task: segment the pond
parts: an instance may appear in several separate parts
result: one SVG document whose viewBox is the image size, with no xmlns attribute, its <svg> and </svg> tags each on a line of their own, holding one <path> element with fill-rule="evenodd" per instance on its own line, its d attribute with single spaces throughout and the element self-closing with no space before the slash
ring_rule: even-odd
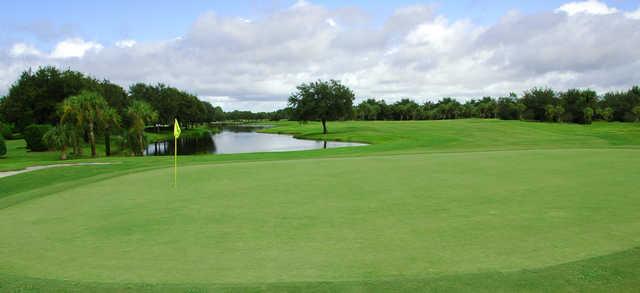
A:
<svg viewBox="0 0 640 293">
<path fill-rule="evenodd" d="M 178 139 L 178 155 L 206 154 L 226 154 L 260 152 L 273 152 L 307 150 L 357 146 L 363 146 L 367 144 L 360 143 L 329 141 L 296 139 L 291 135 L 260 133 L 256 131 L 264 127 L 249 126 L 223 126 L 217 129 L 213 129 L 211 133 L 200 137 L 184 137 Z M 171 139 L 170 141 L 162 141 L 149 144 L 144 155 L 173 155 L 174 143 Z"/>
</svg>

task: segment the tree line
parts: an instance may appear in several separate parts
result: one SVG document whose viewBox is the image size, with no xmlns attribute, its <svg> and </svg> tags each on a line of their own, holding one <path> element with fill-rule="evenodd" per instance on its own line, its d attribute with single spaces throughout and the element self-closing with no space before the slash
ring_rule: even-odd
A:
<svg viewBox="0 0 640 293">
<path fill-rule="evenodd" d="M 158 123 L 168 125 L 177 117 L 186 125 L 212 121 L 219 121 L 224 120 L 224 113 L 220 107 L 215 107 L 208 102 L 199 100 L 195 95 L 186 92 L 163 84 L 152 85 L 141 83 L 134 84 L 127 90 L 107 80 L 99 80 L 76 71 L 70 70 L 61 70 L 55 67 L 42 67 L 35 71 L 29 70 L 23 72 L 15 83 L 10 87 L 7 95 L 0 99 L 0 120 L 13 124 L 17 131 L 21 131 L 31 124 L 58 124 L 62 116 L 59 107 L 66 98 L 79 94 L 83 91 L 92 92 L 104 98 L 107 104 L 115 110 L 117 114 L 123 117 L 128 106 L 135 100 L 148 102 L 158 114 Z"/>
<path fill-rule="evenodd" d="M 224 113 L 220 107 L 216 107 L 205 101 L 201 101 L 193 94 L 162 84 L 151 85 L 137 82 L 127 90 L 107 80 L 99 80 L 73 70 L 61 70 L 55 67 L 39 67 L 36 71 L 27 70 L 22 73 L 16 82 L 12 84 L 6 96 L 0 98 L 0 130 L 3 137 L 10 139 L 14 132 L 21 132 L 27 143 L 27 147 L 33 151 L 41 151 L 53 148 L 60 150 L 62 158 L 66 158 L 68 147 L 75 155 L 82 155 L 82 142 L 90 144 L 92 156 L 96 156 L 96 140 L 104 141 L 106 155 L 110 155 L 112 134 L 117 135 L 122 149 L 127 149 L 137 155 L 143 155 L 145 144 L 143 131 L 147 126 L 156 124 L 171 125 L 177 117 L 186 128 L 199 123 L 224 120 Z"/>
<path fill-rule="evenodd" d="M 462 103 L 455 99 L 448 97 L 435 102 L 428 101 L 422 104 L 410 99 L 404 99 L 388 105 L 384 100 L 368 99 L 353 107 L 354 96 L 352 91 L 335 80 L 319 81 L 303 84 L 297 87 L 297 91 L 289 99 L 289 108 L 277 112 L 287 114 L 289 119 L 303 122 L 313 120 L 322 122 L 323 133 L 327 133 L 326 121 L 354 119 L 361 120 L 434 120 L 472 118 L 496 118 L 506 120 L 518 120 L 591 124 L 594 119 L 606 121 L 640 122 L 640 87 L 636 86 L 626 91 L 610 92 L 600 96 L 593 90 L 585 89 L 570 89 L 560 93 L 548 88 L 533 88 L 519 97 L 514 93 L 500 98 L 484 97 L 480 99 L 473 99 Z"/>
<path fill-rule="evenodd" d="M 593 120 L 628 122 L 640 121 L 640 87 L 636 86 L 628 90 L 611 92 L 600 95 L 589 89 L 570 89 L 566 91 L 557 91 L 547 88 L 534 88 L 525 92 L 520 96 L 514 93 L 501 97 L 485 97 L 461 102 L 456 98 L 446 97 L 435 102 L 429 101 L 423 103 L 407 98 L 389 104 L 384 99 L 367 99 L 350 107 L 331 120 L 434 120 L 476 118 L 493 118 L 507 120 L 517 120 L 590 124 Z M 311 88 L 330 86 L 334 81 L 319 81 L 300 85 L 293 95 L 288 107 L 276 111 L 255 113 L 248 111 L 237 111 L 225 114 L 228 120 L 279 120 L 283 119 L 294 120 L 322 120 L 309 109 L 322 108 L 322 103 L 313 103 L 313 97 L 321 99 Z M 306 100 L 312 102 L 300 103 L 301 96 L 309 96 Z"/>
<path fill-rule="evenodd" d="M 452 98 L 444 98 L 436 102 L 427 102 L 420 104 L 410 99 L 404 99 L 388 105 L 384 100 L 367 99 L 354 107 L 352 117 L 359 120 L 432 120 L 474 118 L 496 118 L 506 120 L 519 120 L 589 124 L 595 120 L 629 122 L 634 122 L 640 120 L 640 87 L 636 86 L 626 91 L 610 92 L 600 96 L 594 91 L 587 89 L 572 89 L 562 92 L 557 92 L 547 88 L 535 88 L 527 91 L 520 97 L 513 93 L 508 96 L 495 98 L 489 97 L 474 99 L 462 103 Z"/>
</svg>

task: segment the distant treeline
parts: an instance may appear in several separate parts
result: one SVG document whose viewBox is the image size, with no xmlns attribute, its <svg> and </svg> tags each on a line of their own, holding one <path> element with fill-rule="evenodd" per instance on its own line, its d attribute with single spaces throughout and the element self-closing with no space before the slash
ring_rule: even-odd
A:
<svg viewBox="0 0 640 293">
<path fill-rule="evenodd" d="M 527 91 L 520 97 L 513 93 L 508 96 L 499 98 L 485 97 L 481 99 L 473 99 L 463 103 L 451 98 L 444 98 L 437 102 L 428 102 L 419 104 L 410 99 L 404 99 L 392 104 L 387 104 L 382 100 L 369 99 L 361 103 L 354 108 L 354 118 L 361 120 L 433 120 L 471 118 L 497 118 L 505 120 L 522 120 L 589 124 L 594 120 L 630 122 L 638 121 L 640 117 L 640 87 L 636 86 L 627 91 L 609 92 L 601 96 L 591 90 L 572 89 L 562 92 L 557 92 L 547 88 L 535 88 Z"/>
<path fill-rule="evenodd" d="M 362 120 L 434 120 L 476 118 L 496 118 L 506 120 L 522 120 L 590 124 L 593 120 L 631 122 L 640 121 L 640 87 L 636 86 L 627 91 L 609 92 L 599 96 L 594 90 L 571 89 L 560 93 L 548 88 L 534 88 L 526 92 L 519 98 L 514 92 L 508 96 L 495 98 L 491 97 L 484 97 L 480 99 L 474 99 L 461 103 L 456 99 L 448 97 L 435 102 L 430 101 L 420 104 L 411 99 L 404 99 L 388 105 L 384 100 L 368 99 L 353 107 L 352 115 L 347 119 Z M 274 120 L 285 119 L 295 120 L 289 107 L 270 113 L 262 113 L 240 112 L 236 117 L 243 119 L 270 119 Z"/>
</svg>

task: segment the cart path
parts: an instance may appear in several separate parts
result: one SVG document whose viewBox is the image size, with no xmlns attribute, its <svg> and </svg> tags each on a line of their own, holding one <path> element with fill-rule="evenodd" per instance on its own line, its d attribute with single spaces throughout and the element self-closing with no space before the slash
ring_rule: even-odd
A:
<svg viewBox="0 0 640 293">
<path fill-rule="evenodd" d="M 27 168 L 21 170 L 9 171 L 0 172 L 0 178 L 8 177 L 11 176 L 23 173 L 35 171 L 45 169 L 60 167 L 76 166 L 97 165 L 108 165 L 112 163 L 67 163 L 65 164 L 60 164 L 44 165 L 27 167 Z"/>
</svg>

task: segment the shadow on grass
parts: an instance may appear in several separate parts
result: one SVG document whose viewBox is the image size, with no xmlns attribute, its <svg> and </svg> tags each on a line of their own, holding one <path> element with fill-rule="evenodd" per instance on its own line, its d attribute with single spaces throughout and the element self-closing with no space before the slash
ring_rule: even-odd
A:
<svg viewBox="0 0 640 293">
<path fill-rule="evenodd" d="M 230 292 L 356 292 L 414 292 L 435 291 L 458 292 L 625 292 L 636 292 L 640 285 L 640 248 L 634 248 L 622 252 L 564 264 L 537 269 L 508 272 L 496 272 L 450 275 L 435 277 L 380 280 L 275 283 L 253 284 L 153 284 L 80 282 L 23 277 L 0 273 L 0 292 L 83 292 L 87 291 L 96 292 L 207 292 L 211 291 Z"/>
</svg>

